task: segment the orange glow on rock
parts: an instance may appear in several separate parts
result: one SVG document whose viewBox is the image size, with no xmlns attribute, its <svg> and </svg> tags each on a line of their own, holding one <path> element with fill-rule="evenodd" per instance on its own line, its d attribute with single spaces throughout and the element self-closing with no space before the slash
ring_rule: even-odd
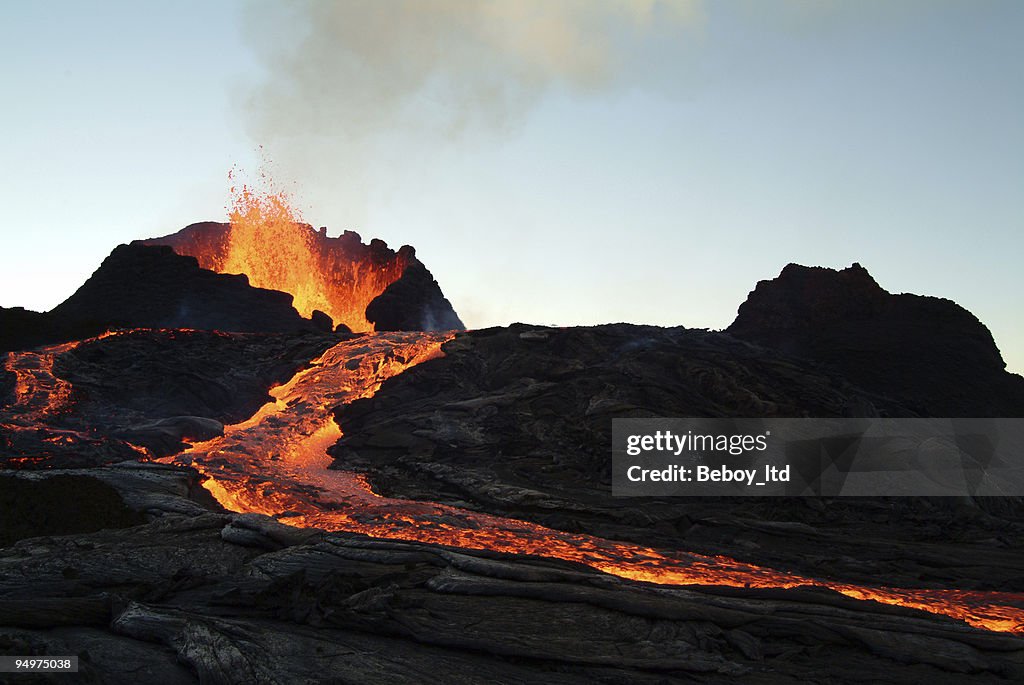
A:
<svg viewBox="0 0 1024 685">
<path fill-rule="evenodd" d="M 400 277 L 410 262 L 410 254 L 404 251 L 394 252 L 379 244 L 363 245 L 355 233 L 331 239 L 304 223 L 287 193 L 276 188 L 264 172 L 258 187 L 244 184 L 231 186 L 230 224 L 226 236 L 203 241 L 175 241 L 172 235 L 169 241 L 178 253 L 195 257 L 202 268 L 229 274 L 245 274 L 252 286 L 285 292 L 293 295 L 293 305 L 301 315 L 308 318 L 317 309 L 331 317 L 335 325 L 344 324 L 357 333 L 374 331 L 373 324 L 365 318 L 368 304 Z"/>
<path fill-rule="evenodd" d="M 71 383 L 54 373 L 56 358 L 85 344 L 106 338 L 150 330 L 163 333 L 172 338 L 190 333 L 190 329 L 123 329 L 108 331 L 91 338 L 41 347 L 37 349 L 10 352 L 5 355 L 3 369 L 14 376 L 14 400 L 4 408 L 0 429 L 11 435 L 30 432 L 40 437 L 45 446 L 36 454 L 6 459 L 0 466 L 19 467 L 37 464 L 44 465 L 57 452 L 82 445 L 102 443 L 104 439 L 85 430 L 76 430 L 59 426 L 61 417 L 73 412 L 75 402 Z M 151 455 L 147 449 L 123 440 L 116 441 L 129 448 L 142 460 L 148 460 Z"/>
<path fill-rule="evenodd" d="M 343 342 L 333 347 L 288 382 L 270 392 L 274 398 L 247 421 L 225 428 L 225 434 L 166 461 L 190 464 L 207 476 L 206 487 L 226 509 L 280 516 L 286 524 L 469 549 L 541 556 L 576 562 L 629 580 L 668 585 L 692 585 L 787 589 L 803 586 L 825 588 L 855 599 L 919 609 L 956 618 L 977 627 L 995 631 L 1024 633 L 1024 595 L 947 589 L 916 589 L 860 586 L 787 573 L 725 557 L 661 550 L 551 529 L 530 523 L 434 503 L 383 497 L 372 491 L 364 475 L 328 468 L 333 464 L 325 451 L 341 434 L 332 417 L 332 407 L 374 394 L 384 381 L 412 366 L 440 355 L 440 347 L 452 334 L 438 333 L 381 333 Z"/>
<path fill-rule="evenodd" d="M 228 510 L 278 516 L 289 525 L 358 533 L 374 537 L 430 543 L 459 548 L 548 557 L 582 564 L 621 578 L 655 584 L 787 589 L 806 586 L 828 589 L 854 599 L 912 608 L 948 616 L 986 630 L 1024 634 L 1024 594 L 998 592 L 863 586 L 789 573 L 724 557 L 663 550 L 556 530 L 530 523 L 434 503 L 385 497 L 373 492 L 365 475 L 333 469 L 326 449 L 342 435 L 333 418 L 333 408 L 376 393 L 383 382 L 417 364 L 442 355 L 440 348 L 451 333 L 401 333 L 371 334 L 337 344 L 288 381 L 269 392 L 273 398 L 246 421 L 226 427 L 223 436 L 193 446 L 190 450 L 162 461 L 192 465 L 207 477 L 203 485 Z M 73 410 L 73 387 L 53 373 L 56 357 L 88 341 L 81 341 L 7 354 L 3 368 L 15 376 L 15 392 L 2 431 L 45 431 L 44 444 L 65 449 L 97 439 L 80 431 L 48 427 L 48 420 Z M 7 467 L 44 467 L 49 457 L 45 452 L 6 459 Z M 144 449 L 132 446 L 142 459 L 149 455 Z M 188 331 L 170 331 L 169 335 L 187 335 Z M 98 336 L 123 335 L 128 330 Z"/>
</svg>

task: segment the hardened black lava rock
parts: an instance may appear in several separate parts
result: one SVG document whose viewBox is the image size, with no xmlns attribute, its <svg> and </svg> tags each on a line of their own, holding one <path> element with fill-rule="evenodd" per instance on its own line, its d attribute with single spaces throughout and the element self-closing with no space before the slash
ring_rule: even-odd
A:
<svg viewBox="0 0 1024 685">
<path fill-rule="evenodd" d="M 1024 417 L 1024 378 L 1005 372 L 1005 364 L 989 330 L 974 315 L 951 300 L 912 294 L 892 294 L 880 287 L 859 263 L 841 270 L 790 264 L 774 279 L 757 283 L 726 332 L 738 338 L 826 365 L 861 387 L 897 399 L 920 413 L 932 416 L 969 417 Z"/>
</svg>

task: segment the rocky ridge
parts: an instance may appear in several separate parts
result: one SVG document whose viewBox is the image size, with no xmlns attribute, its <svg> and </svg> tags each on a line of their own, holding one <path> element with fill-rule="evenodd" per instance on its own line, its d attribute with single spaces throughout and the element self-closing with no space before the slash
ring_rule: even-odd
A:
<svg viewBox="0 0 1024 685">
<path fill-rule="evenodd" d="M 132 331 L 83 343 L 52 356 L 52 375 L 73 388 L 58 412 L 30 417 L 34 393 L 18 394 L 16 372 L 0 373 L 0 423 L 4 423 L 4 459 L 56 448 L 56 469 L 0 471 L 0 654 L 79 654 L 82 672 L 36 682 L 420 682 L 707 683 L 1016 682 L 1024 677 L 1024 638 L 970 627 L 946 616 L 852 599 L 822 588 L 672 587 L 623 580 L 565 561 L 293 528 L 265 516 L 224 512 L 192 469 L 130 461 L 109 446 L 130 442 L 173 453 L 193 437 L 189 432 L 239 420 L 267 399 L 268 390 L 345 336 L 316 331 L 232 335 L 210 332 Z M 331 451 L 339 468 L 362 471 L 385 494 L 536 521 L 555 529 L 754 562 L 786 572 L 865 585 L 1024 592 L 1024 510 L 1017 497 L 981 501 L 788 498 L 611 498 L 607 490 L 611 418 L 621 416 L 923 416 L 970 409 L 1013 412 L 1015 383 L 971 320 L 945 305 L 909 300 L 913 315 L 858 273 L 796 273 L 813 285 L 742 310 L 744 325 L 728 332 L 623 325 L 562 329 L 520 325 L 458 334 L 444 346 L 444 355 L 387 380 L 373 397 L 335 408 L 344 437 Z M 946 396 L 870 368 L 899 364 L 898 347 L 942 331 L 926 321 L 933 308 L 947 323 L 948 345 L 934 344 L 926 353 L 946 381 L 964 359 L 1004 392 L 987 399 L 978 385 L 948 386 Z M 822 352 L 827 330 L 842 331 L 829 312 L 842 307 L 878 339 L 875 346 L 851 336 L 849 367 Z M 94 452 L 87 442 L 60 447 L 70 432 L 97 439 Z M 20 370 L 46 386 L 46 363 Z M 901 329 L 892 319 L 920 320 Z"/>
<path fill-rule="evenodd" d="M 974 315 L 950 300 L 911 294 L 892 294 L 880 287 L 860 263 L 841 270 L 790 264 L 774 279 L 760 282 L 740 307 L 735 321 L 726 329 L 729 335 L 828 366 L 859 386 L 895 398 L 922 415 L 968 417 L 1024 417 L 1024 378 L 1005 372 L 1005 364 L 989 330 Z"/>
<path fill-rule="evenodd" d="M 37 678 L 37 682 L 171 683 L 312 682 L 352 681 L 382 683 L 413 680 L 428 683 L 664 683 L 701 682 L 798 683 L 821 677 L 838 683 L 923 681 L 945 683 L 1016 681 L 1024 674 L 1024 643 L 1019 637 L 970 629 L 948 619 L 808 589 L 780 591 L 655 587 L 616 579 L 565 562 L 476 552 L 291 528 L 264 516 L 207 511 L 188 498 L 187 472 L 156 465 L 123 465 L 72 473 L 64 477 L 101 480 L 122 495 L 125 511 L 144 511 L 150 523 L 77 535 L 33 537 L 0 550 L 0 652 L 24 654 L 78 654 L 80 674 Z M 0 479 L 50 479 L 53 473 L 2 473 Z"/>
</svg>

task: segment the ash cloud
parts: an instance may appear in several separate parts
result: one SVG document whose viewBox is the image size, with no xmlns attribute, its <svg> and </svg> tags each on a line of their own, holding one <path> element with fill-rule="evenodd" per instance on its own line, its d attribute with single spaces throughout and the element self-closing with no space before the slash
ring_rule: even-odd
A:
<svg viewBox="0 0 1024 685">
<path fill-rule="evenodd" d="M 614 87 L 631 45 L 658 27 L 699 26 L 702 14 L 699 0 L 502 0 L 474 2 L 463 0 L 354 0 L 343 2 L 305 0 L 284 6 L 259 3 L 244 7 L 244 36 L 264 68 L 264 77 L 248 92 L 245 102 L 250 134 L 268 145 L 277 161 L 306 163 L 332 156 L 333 168 L 345 167 L 348 174 L 363 172 L 354 168 L 385 137 L 409 137 L 421 144 L 436 140 L 449 141 L 470 130 L 494 132 L 516 125 L 546 90 L 558 86 L 579 94 L 596 93 Z"/>
</svg>

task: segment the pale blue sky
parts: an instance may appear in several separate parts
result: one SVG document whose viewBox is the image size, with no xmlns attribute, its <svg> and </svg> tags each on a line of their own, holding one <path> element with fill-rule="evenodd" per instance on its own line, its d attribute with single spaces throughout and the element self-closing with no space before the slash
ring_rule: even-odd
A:
<svg viewBox="0 0 1024 685">
<path fill-rule="evenodd" d="M 621 321 L 717 328 L 726 326 L 756 280 L 774 277 L 787 262 L 842 267 L 859 260 L 886 289 L 954 298 L 989 326 L 1012 371 L 1024 371 L 1024 268 L 1024 39 L 1024 3 L 1011 1 L 765 2 L 694 3 L 694 15 L 677 24 L 654 24 L 634 33 L 610 27 L 614 69 L 605 83 L 583 87 L 558 70 L 502 117 L 481 109 L 480 121 L 457 134 L 422 125 L 437 104 L 429 92 L 403 100 L 402 117 L 353 134 L 358 145 L 312 147 L 264 117 L 267 102 L 252 99 L 272 69 L 274 49 L 288 53 L 298 35 L 271 13 L 240 2 L 5 3 L 0 10 L 0 195 L 4 208 L 0 255 L 0 305 L 48 309 L 71 294 L 117 243 L 171 232 L 193 221 L 224 218 L 230 167 L 256 168 L 261 143 L 309 222 L 415 247 L 469 326 L 475 327 L 521 321 L 566 325 Z M 359 92 L 358 75 L 342 71 L 328 85 L 339 93 Z M 316 108 L 316 102 L 289 102 L 287 107 Z"/>
</svg>

